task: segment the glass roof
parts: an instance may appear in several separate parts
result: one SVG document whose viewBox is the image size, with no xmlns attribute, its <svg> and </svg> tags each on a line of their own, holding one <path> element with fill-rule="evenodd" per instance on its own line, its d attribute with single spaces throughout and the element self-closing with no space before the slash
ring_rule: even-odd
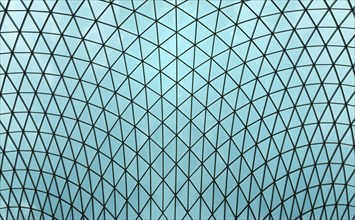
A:
<svg viewBox="0 0 355 220">
<path fill-rule="evenodd" d="M 0 1 L 1 19 L 0 103 L 1 107 L 0 137 L 0 218 L 5 219 L 30 218 L 111 219 L 115 218 L 172 219 L 226 219 L 299 218 L 354 219 L 354 167 L 354 120 L 355 110 L 354 87 L 355 39 L 354 4 L 349 1 L 136 1 L 15 1 Z"/>
</svg>

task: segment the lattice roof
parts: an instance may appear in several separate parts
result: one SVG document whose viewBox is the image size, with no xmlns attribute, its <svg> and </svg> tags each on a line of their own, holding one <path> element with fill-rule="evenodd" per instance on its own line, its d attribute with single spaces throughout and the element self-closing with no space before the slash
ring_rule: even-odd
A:
<svg viewBox="0 0 355 220">
<path fill-rule="evenodd" d="M 79 218 L 90 219 L 131 218 L 158 219 L 257 218 L 354 219 L 354 136 L 354 57 L 355 51 L 354 4 L 349 1 L 224 1 L 0 1 L 1 17 L 1 68 L 0 215 L 2 219 L 27 218 Z"/>
</svg>

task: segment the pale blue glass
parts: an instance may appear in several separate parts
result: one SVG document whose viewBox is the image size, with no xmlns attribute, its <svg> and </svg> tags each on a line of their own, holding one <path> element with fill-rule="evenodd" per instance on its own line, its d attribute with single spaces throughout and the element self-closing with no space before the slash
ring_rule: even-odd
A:
<svg viewBox="0 0 355 220">
<path fill-rule="evenodd" d="M 302 218 L 307 219 L 354 219 L 354 114 L 354 59 L 355 53 L 354 4 L 346 0 L 332 1 L 153 1 L 1 1 L 1 64 L 0 203 L 0 215 L 2 219 L 29 218 L 38 219 L 63 218 L 78 219 L 133 219 L 139 217 L 145 219 L 205 219 L 209 218 L 224 219 Z"/>
</svg>

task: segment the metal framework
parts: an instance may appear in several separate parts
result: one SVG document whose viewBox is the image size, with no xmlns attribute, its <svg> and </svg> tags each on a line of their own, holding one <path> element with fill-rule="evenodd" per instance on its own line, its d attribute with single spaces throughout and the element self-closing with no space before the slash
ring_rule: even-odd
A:
<svg viewBox="0 0 355 220">
<path fill-rule="evenodd" d="M 208 219 L 262 219 L 266 218 L 285 219 L 354 219 L 354 166 L 354 120 L 355 110 L 354 85 L 355 39 L 354 2 L 342 0 L 333 1 L 126 1 L 1 1 L 0 117 L 0 219 L 67 219 L 131 219 L 135 218 L 152 219 Z"/>
</svg>

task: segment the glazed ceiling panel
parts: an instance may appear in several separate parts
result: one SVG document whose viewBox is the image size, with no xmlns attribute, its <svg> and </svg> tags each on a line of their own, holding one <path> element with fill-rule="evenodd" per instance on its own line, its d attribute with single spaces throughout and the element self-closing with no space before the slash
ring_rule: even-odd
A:
<svg viewBox="0 0 355 220">
<path fill-rule="evenodd" d="M 0 135 L 0 215 L 2 219 L 29 218 L 111 219 L 115 218 L 172 219 L 235 219 L 289 218 L 342 219 L 355 219 L 354 202 L 354 117 L 355 113 L 354 92 L 355 33 L 354 4 L 350 1 L 133 1 L 0 1 L 1 16 Z"/>
</svg>

